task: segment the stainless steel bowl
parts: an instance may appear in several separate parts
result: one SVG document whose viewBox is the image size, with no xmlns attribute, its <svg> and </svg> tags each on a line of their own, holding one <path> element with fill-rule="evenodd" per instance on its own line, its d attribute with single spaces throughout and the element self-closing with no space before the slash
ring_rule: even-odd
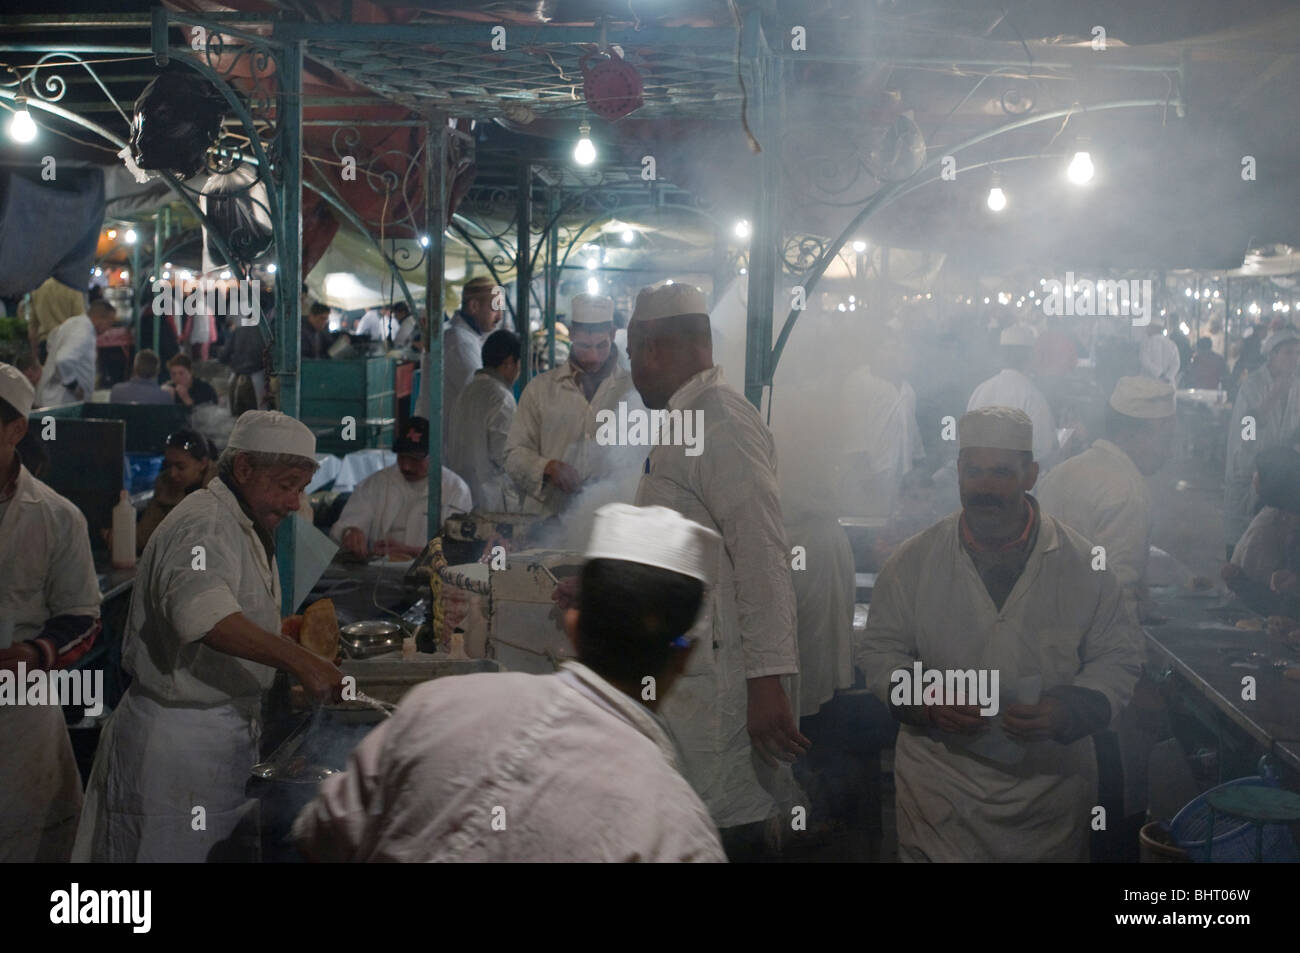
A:
<svg viewBox="0 0 1300 953">
<path fill-rule="evenodd" d="M 343 626 L 340 631 L 342 645 L 350 658 L 365 658 L 401 649 L 404 634 L 401 626 L 394 622 L 383 620 L 368 620 Z"/>
</svg>

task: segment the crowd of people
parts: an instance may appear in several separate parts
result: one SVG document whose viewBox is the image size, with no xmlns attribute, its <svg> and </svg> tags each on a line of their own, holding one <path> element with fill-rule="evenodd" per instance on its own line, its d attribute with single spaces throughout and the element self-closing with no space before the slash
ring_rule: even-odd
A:
<svg viewBox="0 0 1300 953">
<path fill-rule="evenodd" d="M 1148 565 L 1155 513 L 1148 482 L 1174 456 L 1178 387 L 1225 391 L 1224 584 L 1255 611 L 1295 620 L 1300 608 L 1300 333 L 1284 322 L 1254 329 L 1231 370 L 1206 337 L 1182 355 L 1174 321 L 1080 339 L 1066 322 L 856 321 L 825 317 L 837 344 L 777 382 L 769 421 L 729 383 L 741 369 L 721 366 L 705 294 L 679 281 L 639 292 L 621 346 L 612 298 L 579 293 L 568 303 L 568 358 L 516 390 L 523 350 L 492 281 L 472 278 L 442 331 L 442 515 L 473 510 L 582 523 L 586 563 L 576 592 L 557 594 L 575 655 L 556 676 L 484 675 L 441 679 L 419 689 L 352 753 L 348 772 L 327 779 L 293 830 L 304 856 L 340 860 L 744 860 L 776 856 L 808 807 L 806 757 L 829 737 L 827 715 L 892 739 L 899 857 L 907 861 L 1078 860 L 1123 857 L 1144 811 L 1145 755 L 1129 701 L 1142 690 Z M 29 713 L 21 752 L 0 754 L 3 769 L 46 779 L 1 793 L 0 859 L 199 860 L 258 856 L 242 779 L 258 757 L 258 708 L 278 669 L 290 673 L 318 701 L 339 697 L 339 670 L 282 637 L 273 531 L 296 510 L 319 464 L 313 431 L 276 411 L 260 340 L 233 326 L 218 352 L 231 377 L 223 399 L 186 354 L 140 349 L 112 401 L 224 406 L 236 420 L 220 447 L 197 427 L 172 432 L 136 539 L 141 556 L 122 651 L 131 686 L 104 731 L 84 799 L 62 722 Z M 114 321 L 111 307 L 100 301 L 48 328 L 33 320 L 31 364 L 0 370 L 0 571 L 31 583 L 17 595 L 13 647 L 0 649 L 0 668 L 69 666 L 98 636 L 98 600 L 84 517 L 28 471 L 21 448 L 32 408 L 88 397 L 95 388 L 94 338 Z M 393 438 L 394 464 L 360 481 L 329 532 L 355 556 L 416 556 L 428 541 L 429 420 L 414 415 Z M 696 452 L 674 440 L 599 440 L 604 415 L 704 422 Z M 994 696 L 898 693 L 913 670 L 994 674 Z M 419 349 L 418 321 L 401 305 L 365 313 L 350 336 Z M 303 302 L 302 357 L 331 360 L 330 308 Z M 865 631 L 854 632 L 859 573 L 875 574 Z M 875 715 L 842 707 L 858 678 L 879 703 Z M 1109 838 L 1090 838 L 1095 804 L 1116 806 Z M 190 572 L 193 543 L 206 545 L 206 572 Z M 204 831 L 189 825 L 192 804 L 208 806 Z M 519 822 L 494 827 L 498 807 Z"/>
</svg>

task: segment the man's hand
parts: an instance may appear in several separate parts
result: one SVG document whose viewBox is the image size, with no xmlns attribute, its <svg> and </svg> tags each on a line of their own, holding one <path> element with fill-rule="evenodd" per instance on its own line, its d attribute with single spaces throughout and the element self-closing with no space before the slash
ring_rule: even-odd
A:
<svg viewBox="0 0 1300 953">
<path fill-rule="evenodd" d="M 0 671 L 16 671 L 20 662 L 26 664 L 28 670 L 40 665 L 40 655 L 38 649 L 29 642 L 23 641 L 14 645 L 9 648 L 0 650 Z"/>
<path fill-rule="evenodd" d="M 1300 580 L 1295 572 L 1288 570 L 1279 570 L 1272 573 L 1270 580 L 1270 587 L 1273 592 L 1278 593 L 1286 593 L 1296 588 L 1297 584 Z"/>
<path fill-rule="evenodd" d="M 1068 713 L 1064 705 L 1052 696 L 1044 696 L 1037 705 L 1013 704 L 1006 708 L 1002 724 L 1006 734 L 1016 741 L 1025 742 L 1041 741 L 1051 739 L 1063 733 L 1068 723 Z"/>
<path fill-rule="evenodd" d="M 582 482 L 580 474 L 574 467 L 562 461 L 556 460 L 549 460 L 546 465 L 544 471 L 544 478 L 563 492 L 571 494 L 576 492 L 581 488 Z"/>
<path fill-rule="evenodd" d="M 189 394 L 189 390 L 186 386 L 177 384 L 174 389 L 176 394 L 181 400 L 184 405 L 189 406 L 193 406 L 193 401 Z"/>
<path fill-rule="evenodd" d="M 359 527 L 349 527 L 343 534 L 341 541 L 343 549 L 353 555 L 363 559 L 367 557 L 369 553 L 367 542 L 364 532 Z"/>
<path fill-rule="evenodd" d="M 341 698 L 343 674 L 335 665 L 304 648 L 301 652 L 301 657 L 294 666 L 293 673 L 301 683 L 308 696 L 318 703 L 337 701 Z"/>
<path fill-rule="evenodd" d="M 957 734 L 972 735 L 987 727 L 987 723 L 981 716 L 977 705 L 952 705 L 948 706 L 924 706 L 932 726 L 941 731 Z"/>
<path fill-rule="evenodd" d="M 789 701 L 779 681 L 779 676 L 767 676 L 748 680 L 747 728 L 755 749 L 767 764 L 775 767 L 779 761 L 792 762 L 807 752 L 811 742 L 798 731 Z"/>
</svg>

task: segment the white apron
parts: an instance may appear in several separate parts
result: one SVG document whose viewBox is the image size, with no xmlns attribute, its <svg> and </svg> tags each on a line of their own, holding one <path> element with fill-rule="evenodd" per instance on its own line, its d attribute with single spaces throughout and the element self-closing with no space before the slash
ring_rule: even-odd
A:
<svg viewBox="0 0 1300 953">
<path fill-rule="evenodd" d="M 207 708 L 165 706 L 131 688 L 108 721 L 87 788 L 86 804 L 72 859 L 77 862 L 195 862 L 260 860 L 258 802 L 244 796 L 251 768 L 259 759 L 260 724 L 250 706 L 223 705 Z M 174 757 L 180 750 L 186 752 L 184 760 Z"/>
</svg>

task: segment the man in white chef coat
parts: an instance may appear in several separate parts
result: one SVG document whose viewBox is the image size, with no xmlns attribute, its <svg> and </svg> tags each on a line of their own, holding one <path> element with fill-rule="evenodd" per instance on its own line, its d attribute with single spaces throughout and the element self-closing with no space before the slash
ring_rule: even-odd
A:
<svg viewBox="0 0 1300 953">
<path fill-rule="evenodd" d="M 26 470 L 16 448 L 26 432 L 35 392 L 27 378 L 13 366 L 0 364 L 0 674 L 14 680 L 18 691 L 27 692 L 27 673 L 67 668 L 91 648 L 100 630 L 100 595 L 85 519 L 72 503 L 55 492 Z M 66 862 L 70 857 L 82 800 L 81 783 L 63 714 L 56 698 L 34 705 L 0 704 L 0 827 L 0 862 Z"/>
<path fill-rule="evenodd" d="M 91 303 L 87 313 L 69 318 L 51 332 L 47 341 L 48 350 L 36 394 L 36 407 L 54 406 L 90 400 L 94 392 L 96 372 L 96 338 L 114 325 L 116 311 L 106 300 L 100 299 Z"/>
<path fill-rule="evenodd" d="M 394 464 L 368 476 L 356 487 L 331 531 L 331 537 L 349 552 L 359 557 L 380 554 L 412 558 L 418 555 L 438 529 L 427 527 L 429 451 L 429 423 L 423 417 L 410 417 L 399 435 L 395 436 L 392 448 L 397 458 Z M 473 507 L 469 486 L 458 475 L 442 466 L 442 516 L 444 520 L 454 514 L 469 512 Z"/>
<path fill-rule="evenodd" d="M 703 802 L 681 775 L 670 732 L 658 713 L 673 693 L 690 655 L 701 650 L 686 635 L 698 615 L 717 563 L 718 535 L 666 508 L 608 504 L 597 512 L 582 574 L 578 607 L 566 609 L 563 622 L 578 656 L 557 674 L 491 673 L 440 679 L 419 686 L 406 696 L 393 718 L 371 732 L 351 754 L 348 772 L 328 778 L 294 824 L 293 838 L 307 858 L 319 861 L 497 862 L 722 862 L 725 856 Z"/>
<path fill-rule="evenodd" d="M 244 797 L 250 767 L 258 761 L 262 698 L 279 668 L 297 677 L 313 700 L 338 698 L 343 680 L 337 667 L 280 634 L 281 595 L 273 534 L 279 523 L 298 509 L 301 493 L 316 468 L 314 436 L 304 424 L 276 411 L 248 411 L 237 420 L 219 461 L 217 478 L 179 503 L 153 533 L 140 558 L 123 644 L 122 665 L 134 679 L 103 732 L 90 777 L 73 860 L 110 862 L 256 860 L 259 855 L 257 802 Z"/>
<path fill-rule="evenodd" d="M 1151 321 L 1146 328 L 1146 335 L 1143 339 L 1139 349 L 1139 360 L 1142 375 L 1176 386 L 1181 365 L 1181 358 L 1177 345 L 1166 335 L 1166 327 L 1162 321 Z"/>
<path fill-rule="evenodd" d="M 684 773 L 708 806 L 732 859 L 762 855 L 763 822 L 782 813 L 786 819 L 794 785 L 788 763 L 806 751 L 808 741 L 799 732 L 782 677 L 798 674 L 795 601 L 779 497 L 774 440 L 754 407 L 724 382 L 721 370 L 713 365 L 710 325 L 703 293 L 691 286 L 676 284 L 642 289 L 629 326 L 629 357 L 636 386 L 647 408 L 702 417 L 702 441 L 691 456 L 689 446 L 661 444 L 652 448 L 636 496 L 637 505 L 664 505 L 721 534 L 725 544 L 718 557 L 717 582 L 699 624 L 699 647 L 674 695 L 661 710 L 682 748 Z"/>
<path fill-rule="evenodd" d="M 1140 621 L 1142 604 L 1146 598 L 1146 574 L 1151 534 L 1152 502 L 1145 478 L 1157 472 L 1167 461 L 1173 448 L 1175 424 L 1175 392 L 1172 384 L 1149 377 L 1121 377 L 1109 399 L 1106 423 L 1107 439 L 1097 439 L 1088 450 L 1065 461 L 1042 479 L 1037 497 L 1042 508 L 1095 544 L 1103 546 L 1106 565 L 1116 576 L 1129 609 Z"/>
<path fill-rule="evenodd" d="M 1053 415 L 1047 399 L 1025 372 L 1032 359 L 1035 337 L 1033 329 L 1027 325 L 1017 324 L 1006 328 L 1000 333 L 1001 372 L 977 386 L 968 402 L 967 411 L 990 406 L 1009 406 L 1022 410 L 1033 423 L 1034 446 L 1033 451 L 1035 461 L 1046 470 L 1050 466 L 1057 447 Z"/>
<path fill-rule="evenodd" d="M 1097 804 L 1096 766 L 1091 734 L 1114 723 L 1130 697 L 1141 665 L 1136 624 L 1126 610 L 1113 572 L 1094 569 L 1090 543 L 1041 509 L 1029 493 L 1037 478 L 1031 421 L 1020 409 L 991 406 L 966 413 L 958 423 L 961 510 L 904 543 L 881 569 L 874 590 L 866 637 L 857 657 L 870 689 L 888 705 L 901 723 L 895 754 L 896 807 L 900 858 L 906 861 L 1087 861 L 1092 808 Z M 913 696 L 914 663 L 956 688 L 956 672 L 982 685 L 988 700 L 946 694 Z"/>
<path fill-rule="evenodd" d="M 507 440 L 505 468 L 524 496 L 523 512 L 556 515 L 585 487 L 602 480 L 626 477 L 631 481 L 645 456 L 597 444 L 598 415 L 606 410 L 618 413 L 620 403 L 628 404 L 628 411 L 644 409 L 635 393 L 630 372 L 619 365 L 614 344 L 613 301 L 607 297 L 583 293 L 573 296 L 569 318 L 571 343 L 568 362 L 530 380 L 521 395 Z"/>
<path fill-rule="evenodd" d="M 449 430 L 451 415 L 457 399 L 481 366 L 481 349 L 486 338 L 500 325 L 504 315 L 504 291 L 488 276 L 479 276 L 466 282 L 462 289 L 462 303 L 442 333 L 443 371 L 442 405 L 444 444 Z"/>
<path fill-rule="evenodd" d="M 474 509 L 483 512 L 513 512 L 519 509 L 519 495 L 505 468 L 506 447 L 510 428 L 516 409 L 516 401 L 511 389 L 521 372 L 521 345 L 518 336 L 506 329 L 499 329 L 487 337 L 482 349 L 483 367 L 478 370 L 459 398 L 452 414 L 447 442 L 447 462 L 450 469 L 461 476 L 470 487 Z"/>
<path fill-rule="evenodd" d="M 1256 454 L 1264 447 L 1281 443 L 1300 427 L 1300 334 L 1292 328 L 1284 327 L 1269 334 L 1260 347 L 1266 363 L 1252 372 L 1241 385 L 1229 420 L 1226 457 L 1224 518 L 1227 558 L 1231 559 L 1233 549 L 1254 516 L 1258 501 L 1253 485 Z"/>
</svg>

